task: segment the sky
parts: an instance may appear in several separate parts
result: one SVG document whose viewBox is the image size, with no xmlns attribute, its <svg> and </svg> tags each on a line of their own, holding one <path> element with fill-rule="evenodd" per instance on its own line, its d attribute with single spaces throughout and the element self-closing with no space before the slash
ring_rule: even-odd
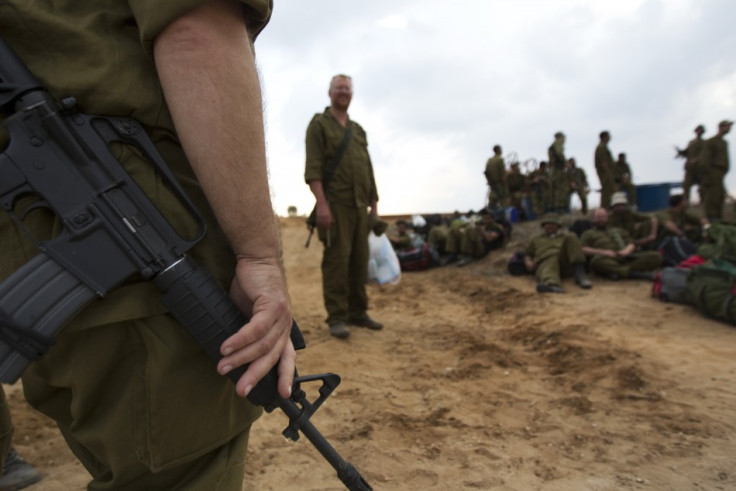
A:
<svg viewBox="0 0 736 491">
<path fill-rule="evenodd" d="M 719 121 L 736 117 L 736 0 L 400 0 L 276 0 L 272 20 L 256 41 L 256 55 L 262 80 L 271 191 L 276 213 L 286 215 L 289 206 L 296 206 L 299 214 L 309 213 L 315 201 L 304 179 L 304 137 L 310 118 L 330 104 L 327 93 L 331 76 L 341 72 L 353 77 L 354 96 L 348 114 L 366 130 L 380 199 L 377 211 L 383 215 L 477 210 L 485 204 L 487 185 L 482 172 L 495 144 L 500 144 L 506 157 L 515 157 L 521 162 L 547 160 L 547 150 L 557 130 L 566 133 L 565 154 L 586 171 L 592 189 L 600 188 L 592 160 L 600 131 L 607 130 L 613 135 L 609 147 L 614 155 L 625 151 L 637 185 L 682 181 L 684 161 L 675 159 L 675 146 L 685 147 L 698 123 L 706 126 L 706 137 L 714 136 Z M 726 187 L 736 196 L 736 170 L 727 174 Z M 599 202 L 597 193 L 588 199 L 593 207 Z M 728 149 L 733 163 L 734 143 Z M 733 141 L 736 129 L 725 138 Z"/>
</svg>

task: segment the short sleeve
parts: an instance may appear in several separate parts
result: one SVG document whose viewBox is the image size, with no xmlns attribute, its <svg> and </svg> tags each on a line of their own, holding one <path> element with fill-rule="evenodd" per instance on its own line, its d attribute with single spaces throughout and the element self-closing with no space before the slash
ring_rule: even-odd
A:
<svg viewBox="0 0 736 491">
<path fill-rule="evenodd" d="M 198 7 L 207 3 L 212 0 L 178 0 L 174 2 L 170 1 L 138 0 L 129 0 L 129 5 L 137 23 L 142 44 L 148 53 L 152 53 L 153 41 L 160 32 L 173 21 L 184 14 Z M 245 22 L 253 41 L 269 21 L 273 7 L 273 0 L 239 0 L 243 7 Z"/>
</svg>

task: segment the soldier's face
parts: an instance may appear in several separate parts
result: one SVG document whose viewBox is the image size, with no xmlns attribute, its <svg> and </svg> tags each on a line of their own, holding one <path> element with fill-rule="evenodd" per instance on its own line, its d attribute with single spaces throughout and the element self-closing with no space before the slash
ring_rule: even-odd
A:
<svg viewBox="0 0 736 491">
<path fill-rule="evenodd" d="M 350 79 L 342 77 L 337 77 L 332 82 L 329 92 L 330 101 L 333 107 L 343 110 L 347 110 L 352 98 L 352 83 Z"/>
<path fill-rule="evenodd" d="M 544 224 L 544 229 L 546 234 L 551 235 L 555 234 L 557 232 L 558 228 L 557 224 L 550 222 L 548 222 Z"/>
</svg>

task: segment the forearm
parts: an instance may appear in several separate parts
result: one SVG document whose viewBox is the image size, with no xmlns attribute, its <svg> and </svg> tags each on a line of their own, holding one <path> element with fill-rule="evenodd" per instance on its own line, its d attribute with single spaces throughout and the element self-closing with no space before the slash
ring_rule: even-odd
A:
<svg viewBox="0 0 736 491">
<path fill-rule="evenodd" d="M 154 55 L 163 90 L 182 145 L 212 208 L 238 257 L 268 261 L 279 261 L 279 240 L 270 198 L 266 168 L 261 96 L 256 68 L 239 5 L 222 1 L 210 3 L 176 20 L 159 35 L 154 45 Z"/>
</svg>

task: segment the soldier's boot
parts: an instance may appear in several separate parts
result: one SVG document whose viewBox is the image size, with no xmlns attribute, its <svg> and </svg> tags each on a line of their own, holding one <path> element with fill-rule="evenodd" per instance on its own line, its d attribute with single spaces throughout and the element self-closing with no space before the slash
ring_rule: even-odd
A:
<svg viewBox="0 0 736 491">
<path fill-rule="evenodd" d="M 584 263 L 575 263 L 574 266 L 574 275 L 575 283 L 580 287 L 584 289 L 588 289 L 592 288 L 592 285 L 588 279 L 585 272 L 585 267 Z"/>
</svg>

